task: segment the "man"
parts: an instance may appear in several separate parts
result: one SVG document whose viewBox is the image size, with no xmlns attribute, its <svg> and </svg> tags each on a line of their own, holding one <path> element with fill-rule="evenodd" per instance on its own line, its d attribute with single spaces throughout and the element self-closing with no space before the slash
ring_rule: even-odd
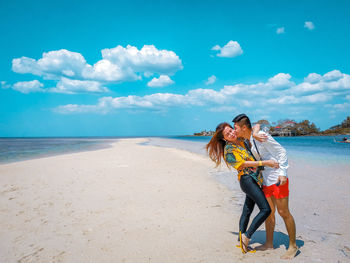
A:
<svg viewBox="0 0 350 263">
<path fill-rule="evenodd" d="M 289 246 L 285 254 L 280 258 L 285 259 L 290 259 L 294 258 L 298 250 L 296 243 L 296 229 L 294 219 L 288 208 L 289 191 L 288 187 L 289 183 L 287 176 L 288 161 L 286 151 L 283 147 L 268 134 L 257 130 L 255 134 L 259 133 L 260 138 L 264 138 L 264 143 L 253 139 L 251 123 L 248 117 L 244 114 L 240 114 L 233 119 L 235 129 L 238 136 L 251 141 L 251 150 L 257 161 L 258 160 L 262 160 L 275 159 L 279 164 L 279 169 L 274 169 L 267 167 L 263 170 L 263 191 L 272 211 L 270 215 L 265 222 L 266 234 L 266 243 L 256 248 L 259 250 L 266 250 L 273 249 L 273 236 L 275 225 L 275 214 L 276 206 L 279 214 L 284 220 L 289 237 Z"/>
</svg>

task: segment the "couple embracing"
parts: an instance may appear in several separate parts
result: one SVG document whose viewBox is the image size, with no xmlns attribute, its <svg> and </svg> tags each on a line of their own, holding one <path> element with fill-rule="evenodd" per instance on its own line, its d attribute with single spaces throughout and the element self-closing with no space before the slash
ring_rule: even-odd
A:
<svg viewBox="0 0 350 263">
<path fill-rule="evenodd" d="M 206 147 L 210 158 L 215 162 L 218 167 L 223 159 L 228 167 L 232 167 L 237 170 L 239 183 L 242 190 L 246 195 L 242 213 L 239 222 L 239 246 L 244 254 L 248 252 L 253 253 L 257 250 L 264 250 L 273 249 L 273 236 L 275 224 L 275 213 L 276 207 L 279 214 L 283 219 L 285 223 L 289 237 L 289 246 L 286 252 L 281 258 L 284 259 L 293 259 L 298 250 L 296 243 L 296 231 L 294 219 L 289 210 L 288 204 L 289 188 L 289 182 L 287 176 L 288 161 L 285 149 L 268 134 L 260 131 L 260 126 L 256 125 L 252 128 L 249 118 L 245 114 L 241 114 L 233 118 L 234 128 L 228 123 L 222 123 L 218 125 L 212 138 Z M 265 222 L 266 232 L 266 243 L 253 249 L 249 245 L 250 240 L 254 232 Z M 260 211 L 254 218 L 248 228 L 249 220 L 255 205 L 256 203 Z"/>
</svg>

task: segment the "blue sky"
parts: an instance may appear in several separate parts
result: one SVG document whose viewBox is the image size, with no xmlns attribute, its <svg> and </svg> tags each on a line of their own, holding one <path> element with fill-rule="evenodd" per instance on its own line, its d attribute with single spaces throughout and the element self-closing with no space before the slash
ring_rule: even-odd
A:
<svg viewBox="0 0 350 263">
<path fill-rule="evenodd" d="M 0 136 L 127 136 L 191 134 L 204 129 L 214 129 L 219 122 L 232 120 L 235 115 L 244 112 L 254 121 L 264 118 L 272 122 L 287 118 L 297 120 L 309 119 L 322 129 L 338 124 L 348 116 L 350 111 L 350 31 L 350 1 L 122 1 L 0 1 L 0 82 Z"/>
</svg>

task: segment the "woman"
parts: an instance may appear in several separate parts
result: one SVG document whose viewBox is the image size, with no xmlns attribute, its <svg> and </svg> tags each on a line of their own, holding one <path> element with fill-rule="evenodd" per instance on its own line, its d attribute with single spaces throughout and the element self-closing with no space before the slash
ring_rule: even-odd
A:
<svg viewBox="0 0 350 263">
<path fill-rule="evenodd" d="M 242 253 L 251 252 L 255 252 L 255 250 L 250 250 L 248 247 L 250 239 L 253 234 L 267 218 L 270 215 L 271 211 L 270 207 L 260 187 L 255 179 L 257 174 L 256 167 L 267 166 L 274 168 L 278 168 L 278 163 L 274 160 L 255 161 L 253 156 L 251 154 L 244 146 L 243 142 L 238 139 L 234 130 L 230 124 L 226 123 L 222 123 L 217 126 L 216 131 L 209 143 L 205 146 L 210 158 L 215 162 L 217 166 L 221 164 L 222 159 L 224 159 L 227 166 L 231 166 L 238 171 L 238 178 L 242 190 L 246 195 L 246 197 L 239 223 L 239 240 Z M 247 230 L 249 219 L 255 204 L 259 207 L 260 211 L 255 217 Z"/>
</svg>

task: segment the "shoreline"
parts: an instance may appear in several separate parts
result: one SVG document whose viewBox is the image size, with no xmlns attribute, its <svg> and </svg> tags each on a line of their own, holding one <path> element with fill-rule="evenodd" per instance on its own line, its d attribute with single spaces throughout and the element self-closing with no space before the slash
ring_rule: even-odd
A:
<svg viewBox="0 0 350 263">
<path fill-rule="evenodd" d="M 307 137 L 324 136 L 342 136 L 347 135 L 345 136 L 350 136 L 350 133 L 344 133 L 339 134 L 335 133 L 330 133 L 328 134 L 312 134 L 304 135 L 286 136 L 276 136 L 272 135 L 270 136 L 279 138 L 290 137 Z M 179 137 L 210 137 L 213 135 L 179 135 Z"/>
<path fill-rule="evenodd" d="M 149 144 L 150 138 L 138 139 L 122 139 L 112 143 L 110 148 L 61 155 L 0 165 L 1 188 L 0 193 L 0 222 L 2 226 L 0 240 L 3 245 L 0 252 L 5 262 L 21 261 L 26 262 L 73 262 L 149 262 L 228 262 L 234 260 L 245 262 L 280 262 L 279 256 L 284 253 L 288 239 L 283 223 L 278 215 L 275 233 L 275 250 L 244 255 L 235 246 L 237 238 L 239 216 L 244 198 L 234 173 L 225 167 L 216 169 L 206 156 L 170 146 L 161 147 Z M 295 258 L 294 262 L 331 261 L 345 262 L 350 259 L 350 232 L 347 226 L 350 208 L 349 204 L 338 204 L 339 194 L 346 200 L 349 194 L 346 186 L 350 184 L 348 170 L 344 172 L 345 167 L 324 167 L 320 170 L 312 164 L 291 160 L 289 174 L 291 182 L 290 206 L 297 225 L 297 240 L 301 253 Z M 252 247 L 261 244 L 265 238 L 264 227 L 260 227 L 252 239 Z M 337 189 L 337 194 L 331 194 L 332 189 Z M 191 149 L 191 143 L 185 143 Z"/>
<path fill-rule="evenodd" d="M 5 156 L 6 152 L 0 153 L 0 165 L 4 164 L 17 162 L 21 161 L 30 160 L 65 154 L 70 153 L 76 153 L 86 151 L 93 151 L 97 149 L 109 148 L 111 143 L 115 142 L 119 140 L 128 139 L 146 139 L 150 141 L 159 139 L 166 140 L 181 140 L 181 139 L 185 140 L 188 138 L 199 138 L 198 142 L 200 142 L 201 138 L 211 137 L 209 136 L 202 136 L 184 135 L 179 136 L 163 136 L 135 137 L 37 137 L 8 138 L 4 138 L 11 140 L 21 139 L 25 140 L 27 139 L 32 140 L 39 139 L 46 139 L 50 140 L 59 139 L 66 140 L 64 139 L 81 140 L 93 140 L 88 144 L 84 145 L 74 148 L 60 148 L 57 145 L 51 148 L 47 148 L 42 152 L 35 150 L 35 154 L 24 152 L 25 157 L 20 150 L 14 154 L 23 156 L 17 157 L 17 156 L 7 159 L 3 159 L 2 154 Z M 292 138 L 296 138 L 319 137 L 317 136 L 304 136 L 293 136 L 275 137 L 281 139 Z M 288 149 L 291 145 L 287 145 L 286 149 L 292 152 L 299 153 L 303 151 L 303 149 Z M 318 136 L 321 137 L 326 137 L 329 135 Z M 310 155 L 313 151 L 307 151 Z M 335 157 L 333 152 L 332 159 L 336 158 Z M 315 154 L 319 154 L 316 151 Z"/>
</svg>

